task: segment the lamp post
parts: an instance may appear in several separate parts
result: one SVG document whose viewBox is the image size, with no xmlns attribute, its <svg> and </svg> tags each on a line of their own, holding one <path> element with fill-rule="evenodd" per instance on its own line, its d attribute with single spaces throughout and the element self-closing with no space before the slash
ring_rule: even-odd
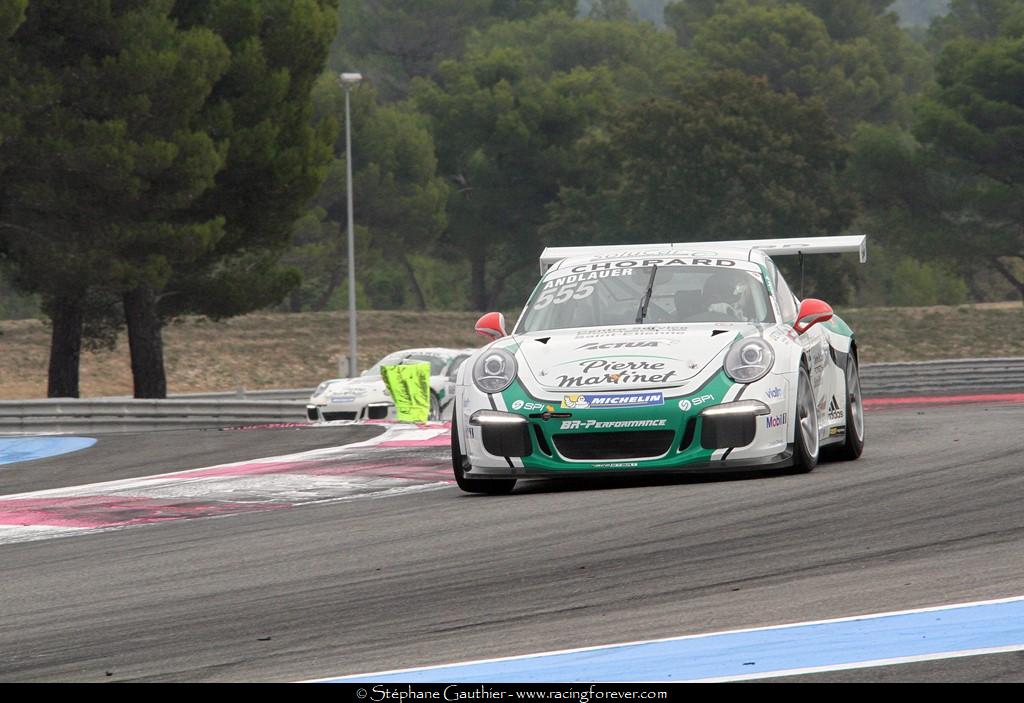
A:
<svg viewBox="0 0 1024 703">
<path fill-rule="evenodd" d="M 340 84 L 345 90 L 345 109 L 346 113 L 345 122 L 346 147 L 347 187 L 347 227 L 348 273 L 349 323 L 350 351 L 348 377 L 354 377 L 358 374 L 357 352 L 356 301 L 354 249 L 353 200 L 351 131 L 350 96 L 352 88 L 362 80 L 362 75 L 358 73 L 341 73 L 339 77 Z"/>
</svg>

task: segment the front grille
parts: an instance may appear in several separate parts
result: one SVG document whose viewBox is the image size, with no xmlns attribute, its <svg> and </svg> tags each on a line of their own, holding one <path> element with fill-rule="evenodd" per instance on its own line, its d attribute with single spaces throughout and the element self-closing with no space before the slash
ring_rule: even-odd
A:
<svg viewBox="0 0 1024 703">
<path fill-rule="evenodd" d="M 319 420 L 318 410 L 314 407 L 307 407 L 307 417 L 310 421 L 315 422 Z"/>
<path fill-rule="evenodd" d="M 632 459 L 661 456 L 669 450 L 675 434 L 671 429 L 652 431 L 601 432 L 596 433 L 556 434 L 553 439 L 558 452 L 567 459 L 600 461 L 606 460 Z"/>
<path fill-rule="evenodd" d="M 322 412 L 325 421 L 350 420 L 356 419 L 356 412 L 352 411 L 346 412 Z"/>
</svg>

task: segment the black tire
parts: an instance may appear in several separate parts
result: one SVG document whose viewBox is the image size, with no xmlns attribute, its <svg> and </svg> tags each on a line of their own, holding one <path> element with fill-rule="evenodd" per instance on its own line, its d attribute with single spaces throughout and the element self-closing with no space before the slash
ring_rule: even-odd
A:
<svg viewBox="0 0 1024 703">
<path fill-rule="evenodd" d="M 440 401 L 437 395 L 434 391 L 430 391 L 430 407 L 428 415 L 428 421 L 440 421 L 442 412 L 441 409 Z"/>
<path fill-rule="evenodd" d="M 845 440 L 843 444 L 829 449 L 828 455 L 830 459 L 842 461 L 856 460 L 862 455 L 864 444 L 864 424 L 863 403 L 859 375 L 859 366 L 852 349 L 847 358 L 845 374 L 845 383 L 846 403 L 845 407 L 846 417 Z"/>
<path fill-rule="evenodd" d="M 451 442 L 453 471 L 458 488 L 466 492 L 493 495 L 504 495 L 510 493 L 517 483 L 517 479 L 469 479 L 464 476 L 464 468 L 467 463 L 467 457 L 461 454 L 458 445 L 458 431 L 456 415 L 453 411 Z"/>
<path fill-rule="evenodd" d="M 794 415 L 795 426 L 794 431 L 794 440 L 793 473 L 810 473 L 817 465 L 820 452 L 820 443 L 818 435 L 817 418 L 817 409 L 808 371 L 805 366 L 801 365 L 799 376 L 797 396 Z"/>
</svg>

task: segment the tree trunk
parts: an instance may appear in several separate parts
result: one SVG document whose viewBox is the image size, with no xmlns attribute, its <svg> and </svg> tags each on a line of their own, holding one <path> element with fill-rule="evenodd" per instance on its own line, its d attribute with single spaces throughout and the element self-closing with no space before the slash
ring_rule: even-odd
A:
<svg viewBox="0 0 1024 703">
<path fill-rule="evenodd" d="M 325 310 L 335 290 L 342 282 L 341 267 L 336 267 L 331 273 L 326 287 L 319 296 L 313 303 L 311 307 L 312 311 L 317 312 Z"/>
<path fill-rule="evenodd" d="M 48 374 L 48 397 L 79 397 L 79 369 L 84 315 L 80 296 L 58 298 L 52 302 L 50 313 L 52 321 L 51 347 Z"/>
<path fill-rule="evenodd" d="M 1021 296 L 1024 303 L 1024 282 L 1017 278 L 1011 269 L 1001 262 L 998 257 L 990 257 L 990 260 L 994 267 L 1018 292 Z"/>
<path fill-rule="evenodd" d="M 135 398 L 166 398 L 166 382 L 162 342 L 162 325 L 157 314 L 155 292 L 147 285 L 143 285 L 124 293 L 123 298 L 125 317 L 127 325 Z"/>
<path fill-rule="evenodd" d="M 488 296 L 486 309 L 489 311 L 498 309 L 499 299 L 504 290 L 505 285 L 508 279 L 514 275 L 518 275 L 529 267 L 531 262 L 525 262 L 512 269 L 506 269 L 503 274 L 497 277 L 493 286 Z"/>
<path fill-rule="evenodd" d="M 404 254 L 399 253 L 399 261 L 407 272 L 412 290 L 419 310 L 426 310 L 427 306 L 425 296 L 416 276 L 414 269 Z"/>
</svg>

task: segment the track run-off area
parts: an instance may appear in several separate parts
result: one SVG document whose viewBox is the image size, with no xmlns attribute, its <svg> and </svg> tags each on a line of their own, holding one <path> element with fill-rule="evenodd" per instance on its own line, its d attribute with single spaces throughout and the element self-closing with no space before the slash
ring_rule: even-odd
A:
<svg viewBox="0 0 1024 703">
<path fill-rule="evenodd" d="M 464 495 L 451 482 L 446 427 L 364 425 L 163 432 L 101 436 L 62 452 L 53 442 L 0 445 L 0 681 L 280 681 L 322 679 L 398 670 L 397 680 L 728 680 L 775 677 L 785 680 L 1024 681 L 1024 396 L 976 397 L 963 402 L 886 399 L 868 406 L 866 453 L 856 462 L 822 463 L 812 474 L 522 482 L 510 497 Z M 469 662 L 484 669 L 433 669 Z"/>
</svg>

